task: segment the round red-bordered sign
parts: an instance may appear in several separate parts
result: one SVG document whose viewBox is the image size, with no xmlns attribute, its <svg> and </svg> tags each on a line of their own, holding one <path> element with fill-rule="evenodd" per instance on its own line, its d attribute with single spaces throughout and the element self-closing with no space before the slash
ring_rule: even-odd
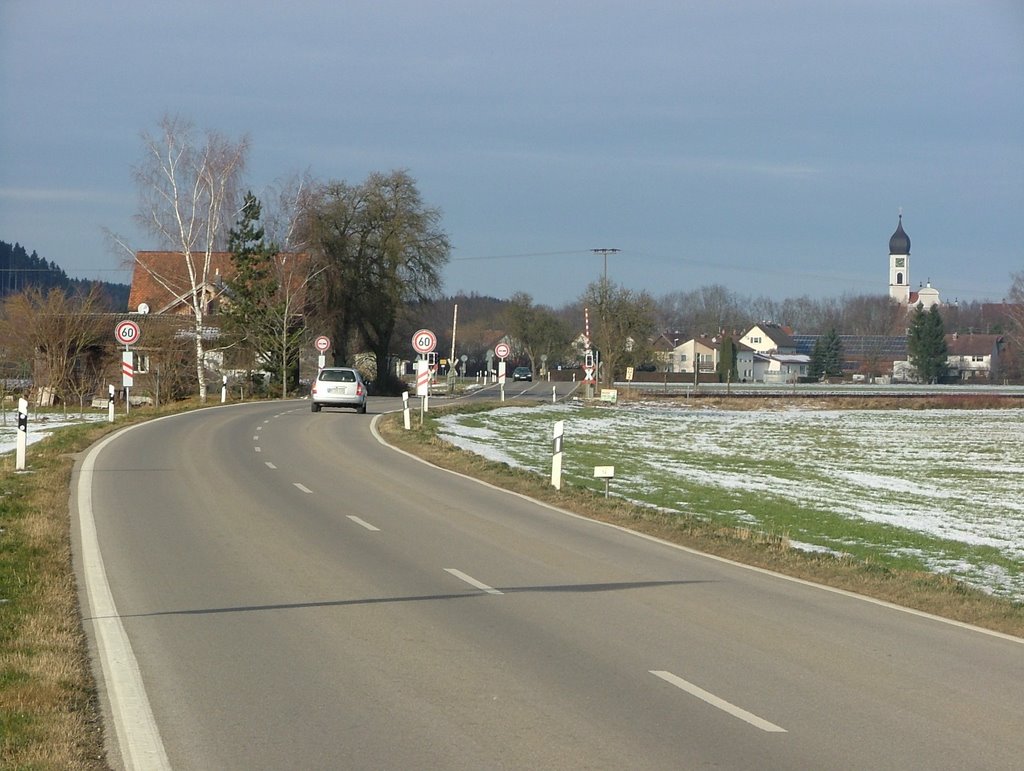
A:
<svg viewBox="0 0 1024 771">
<path fill-rule="evenodd" d="M 494 351 L 496 356 L 501 359 L 507 358 L 510 354 L 510 346 L 505 343 L 498 343 L 495 347 Z"/>
<path fill-rule="evenodd" d="M 319 352 L 323 353 L 329 350 L 332 344 L 329 337 L 321 335 L 316 338 L 314 342 L 314 346 Z"/>
<path fill-rule="evenodd" d="M 424 354 L 429 353 L 435 350 L 437 343 L 437 339 L 435 333 L 426 329 L 420 329 L 412 336 L 412 344 L 413 348 L 417 353 Z"/>
<path fill-rule="evenodd" d="M 126 345 L 137 343 L 141 336 L 140 328 L 136 322 L 129 320 L 123 320 L 116 325 L 115 330 L 115 337 L 118 343 Z"/>
</svg>

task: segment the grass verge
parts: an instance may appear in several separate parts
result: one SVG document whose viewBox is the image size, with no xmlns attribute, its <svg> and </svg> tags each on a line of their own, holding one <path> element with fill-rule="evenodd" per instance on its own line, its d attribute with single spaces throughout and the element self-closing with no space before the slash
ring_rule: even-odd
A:
<svg viewBox="0 0 1024 771">
<path fill-rule="evenodd" d="M 0 768 L 12 771 L 47 769 L 88 770 L 108 769 L 104 751 L 104 738 L 96 687 L 91 670 L 72 563 L 69 506 L 71 474 L 76 455 L 106 434 L 131 423 L 197 406 L 188 403 L 164 410 L 138 409 L 129 417 L 119 416 L 116 423 L 86 423 L 55 430 L 51 436 L 28 447 L 26 472 L 16 472 L 14 452 L 0 457 Z"/>
<path fill-rule="evenodd" d="M 451 469 L 597 520 L 613 523 L 707 553 L 887 601 L 940 616 L 1024 638 L 1024 604 L 994 597 L 950 578 L 925 571 L 884 565 L 869 557 L 841 556 L 791 549 L 783 535 L 676 514 L 669 514 L 614 498 L 606 499 L 593 489 L 565 485 L 557 492 L 545 476 L 516 468 L 459 449 L 436 436 L 437 418 L 444 410 L 432 410 L 422 425 L 405 432 L 399 415 L 386 416 L 379 424 L 381 434 L 391 443 L 441 467 Z M 500 405 L 474 405 L 474 412 Z"/>
</svg>

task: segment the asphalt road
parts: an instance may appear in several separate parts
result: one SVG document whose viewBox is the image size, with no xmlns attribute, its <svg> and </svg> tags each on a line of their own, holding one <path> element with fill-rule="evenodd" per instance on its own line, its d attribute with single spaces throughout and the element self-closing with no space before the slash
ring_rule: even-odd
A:
<svg viewBox="0 0 1024 771">
<path fill-rule="evenodd" d="M 1024 754 L 1024 643 L 727 563 L 572 516 L 423 464 L 379 443 L 370 431 L 373 415 L 397 401 L 371 399 L 369 415 L 327 410 L 313 415 L 303 400 L 204 409 L 122 431 L 81 459 L 75 477 L 75 549 L 87 629 L 92 635 L 115 766 L 182 769 L 843 768 L 1020 768 Z"/>
</svg>

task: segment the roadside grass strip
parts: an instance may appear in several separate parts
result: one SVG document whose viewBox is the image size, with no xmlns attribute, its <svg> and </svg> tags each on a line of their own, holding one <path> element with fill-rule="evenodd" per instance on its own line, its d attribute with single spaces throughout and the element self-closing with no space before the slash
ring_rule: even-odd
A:
<svg viewBox="0 0 1024 771">
<path fill-rule="evenodd" d="M 746 411 L 640 404 L 627 407 L 506 407 L 487 412 L 442 415 L 438 433 L 448 442 L 492 460 L 545 475 L 550 470 L 551 432 L 555 420 L 565 420 L 563 474 L 567 483 L 603 491 L 603 483 L 592 478 L 594 465 L 615 465 L 611 493 L 637 503 L 786 540 L 794 548 L 845 555 L 891 567 L 947 575 L 986 592 L 1019 602 L 1024 600 L 1024 409 L 830 410 L 799 408 Z"/>
</svg>

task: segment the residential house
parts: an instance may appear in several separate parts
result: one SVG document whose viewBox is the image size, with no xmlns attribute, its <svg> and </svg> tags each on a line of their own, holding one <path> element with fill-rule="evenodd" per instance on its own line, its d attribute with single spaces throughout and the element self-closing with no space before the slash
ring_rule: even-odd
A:
<svg viewBox="0 0 1024 771">
<path fill-rule="evenodd" d="M 810 362 L 810 356 L 799 351 L 791 329 L 774 323 L 762 322 L 755 325 L 739 339 L 737 367 L 741 381 L 751 380 L 755 382 L 787 383 L 796 381 L 807 376 Z"/>
<path fill-rule="evenodd" d="M 796 344 L 792 337 L 793 331 L 789 328 L 774 323 L 762 322 L 755 325 L 739 339 L 739 343 L 759 353 L 797 354 Z"/>
<path fill-rule="evenodd" d="M 721 340 L 717 337 L 702 336 L 698 338 L 692 338 L 683 343 L 676 345 L 668 355 L 669 372 L 694 373 L 710 373 L 716 370 L 720 354 Z"/>
<path fill-rule="evenodd" d="M 671 372 L 672 354 L 677 343 L 664 332 L 656 337 L 651 341 L 652 357 L 652 363 L 655 367 L 657 371 Z"/>
<path fill-rule="evenodd" d="M 986 334 L 954 334 L 946 335 L 948 378 L 962 381 L 975 380 L 993 380 L 999 376 L 1000 355 L 1003 344 L 1002 335 Z"/>
<path fill-rule="evenodd" d="M 139 251 L 136 255 L 129 297 L 129 309 L 140 325 L 152 327 L 157 317 L 166 321 L 158 326 L 165 330 L 175 327 L 174 340 L 190 339 L 194 334 L 192 301 L 194 292 L 187 265 L 181 251 Z M 211 252 L 206 280 L 196 276 L 198 284 L 195 290 L 201 296 L 205 313 L 203 337 L 211 342 L 219 338 L 219 323 L 217 317 L 224 303 L 229 303 L 228 283 L 235 273 L 231 252 Z M 306 253 L 283 253 L 276 256 L 277 270 L 294 298 L 295 316 L 301 316 L 304 310 L 305 292 L 309 261 Z M 136 372 L 144 376 L 149 370 L 149 359 L 154 338 L 144 332 L 136 356 Z M 222 353 L 215 350 L 207 350 L 207 363 L 212 369 L 225 367 Z M 302 369 L 316 369 L 315 354 L 310 348 Z M 199 252 L 193 256 L 200 265 L 206 254 Z M 165 333 L 161 348 L 165 349 L 170 339 Z"/>
</svg>

